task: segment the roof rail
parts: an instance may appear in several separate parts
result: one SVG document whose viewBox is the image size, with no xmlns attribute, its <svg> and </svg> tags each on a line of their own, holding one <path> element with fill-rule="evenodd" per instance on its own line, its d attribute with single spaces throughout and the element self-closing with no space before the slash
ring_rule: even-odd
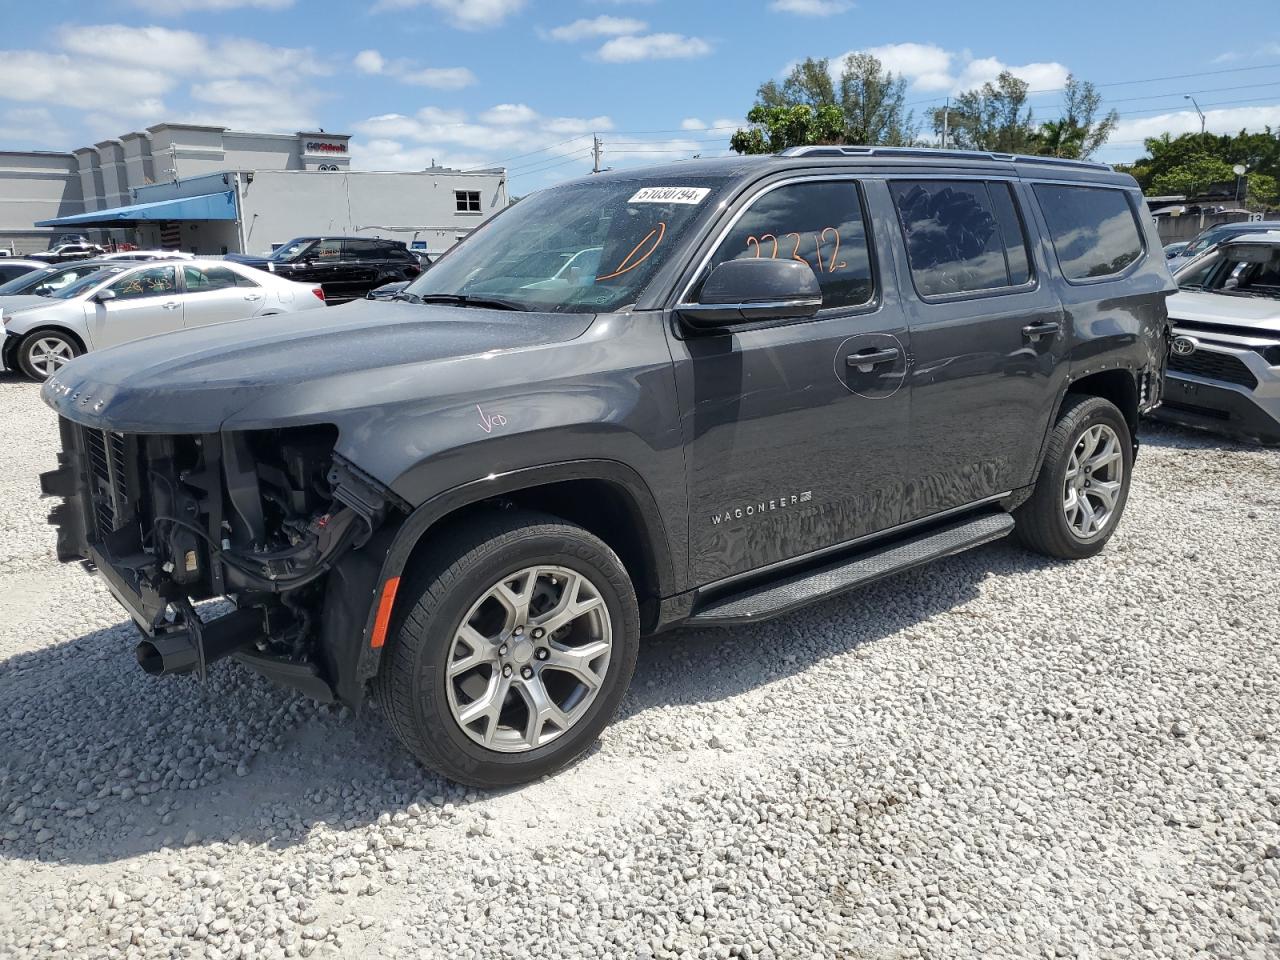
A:
<svg viewBox="0 0 1280 960">
<path fill-rule="evenodd" d="M 940 159 L 965 160 L 983 159 L 996 161 L 1077 167 L 1111 171 L 1111 166 L 1101 162 L 1060 158 L 1048 156 L 1024 155 L 981 151 L 947 150 L 924 147 L 900 147 L 837 145 L 810 145 L 787 148 L 776 155 L 783 157 L 914 157 Z"/>
</svg>

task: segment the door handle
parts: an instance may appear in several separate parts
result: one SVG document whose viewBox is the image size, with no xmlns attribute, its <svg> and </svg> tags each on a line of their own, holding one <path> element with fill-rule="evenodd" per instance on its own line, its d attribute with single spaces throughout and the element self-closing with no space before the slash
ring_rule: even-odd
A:
<svg viewBox="0 0 1280 960">
<path fill-rule="evenodd" d="M 1042 336 L 1056 334 L 1060 328 L 1060 323 L 1052 321 L 1041 321 L 1026 325 L 1022 329 L 1023 336 L 1033 342 L 1038 342 Z"/>
<path fill-rule="evenodd" d="M 178 309 L 180 305 L 178 302 L 169 302 L 162 305 L 163 309 L 170 310 Z"/>
<path fill-rule="evenodd" d="M 247 294 L 242 298 L 247 301 L 255 301 L 261 299 L 261 296 L 257 294 Z"/>
<path fill-rule="evenodd" d="M 870 373 L 874 367 L 897 360 L 900 355 L 900 350 L 894 347 L 879 349 L 871 349 L 846 356 L 846 363 L 849 368 L 855 368 L 862 373 Z"/>
</svg>

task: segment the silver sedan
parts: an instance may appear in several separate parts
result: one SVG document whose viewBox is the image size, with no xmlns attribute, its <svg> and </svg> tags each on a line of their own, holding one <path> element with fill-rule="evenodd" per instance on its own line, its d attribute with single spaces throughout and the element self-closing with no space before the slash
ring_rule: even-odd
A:
<svg viewBox="0 0 1280 960">
<path fill-rule="evenodd" d="M 0 307 L 4 336 L 0 352 L 4 366 L 40 381 L 48 378 L 74 357 L 91 350 L 149 336 L 214 323 L 324 307 L 324 295 L 320 285 L 295 282 L 222 260 L 192 260 L 175 263 L 111 264 L 44 297 Z"/>
</svg>

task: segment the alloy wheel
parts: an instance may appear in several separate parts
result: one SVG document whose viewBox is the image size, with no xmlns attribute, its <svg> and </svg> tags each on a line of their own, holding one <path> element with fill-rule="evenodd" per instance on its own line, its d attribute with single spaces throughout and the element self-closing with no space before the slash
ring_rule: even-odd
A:
<svg viewBox="0 0 1280 960">
<path fill-rule="evenodd" d="M 1069 459 L 1063 489 L 1063 510 L 1069 527 L 1074 535 L 1083 540 L 1091 539 L 1103 532 L 1114 518 L 1123 483 L 1124 459 L 1120 440 L 1115 430 L 1104 422 L 1086 428 L 1078 439 Z"/>
<path fill-rule="evenodd" d="M 34 371 L 46 378 L 54 375 L 75 356 L 70 344 L 60 338 L 50 337 L 41 337 L 34 342 L 28 354 L 29 364 Z"/>
<path fill-rule="evenodd" d="M 483 593 L 460 622 L 450 646 L 445 679 L 448 704 L 454 720 L 471 740 L 494 751 L 514 753 L 536 749 L 563 735 L 583 717 L 603 687 L 612 650 L 612 622 L 601 592 L 586 576 L 563 566 L 529 566 L 505 577 Z"/>
</svg>

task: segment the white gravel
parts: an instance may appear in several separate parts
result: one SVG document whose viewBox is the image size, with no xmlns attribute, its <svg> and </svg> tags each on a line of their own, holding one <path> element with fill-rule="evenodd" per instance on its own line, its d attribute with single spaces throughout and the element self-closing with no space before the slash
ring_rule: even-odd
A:
<svg viewBox="0 0 1280 960">
<path fill-rule="evenodd" d="M 132 630 L 100 582 L 55 560 L 35 477 L 54 462 L 55 424 L 32 385 L 0 376 L 0 882 L 0 956 L 35 957 L 991 957 L 1280 957 L 1280 454 L 1166 429 L 1149 429 L 1125 520 L 1107 552 L 1091 561 L 1057 565 L 998 543 L 767 625 L 687 633 L 648 642 L 623 712 L 592 755 L 564 774 L 506 794 L 463 792 L 416 768 L 371 709 L 360 716 L 314 705 L 224 662 L 204 690 L 191 678 L 152 680 L 134 665 Z"/>
</svg>

